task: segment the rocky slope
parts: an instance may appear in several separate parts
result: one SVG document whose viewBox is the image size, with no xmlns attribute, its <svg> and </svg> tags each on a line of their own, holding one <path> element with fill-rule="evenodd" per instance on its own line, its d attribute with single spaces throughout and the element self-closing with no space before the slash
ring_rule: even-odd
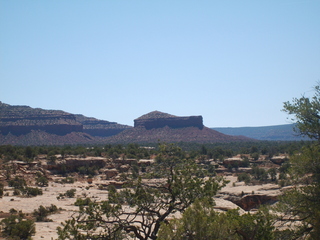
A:
<svg viewBox="0 0 320 240">
<path fill-rule="evenodd" d="M 83 126 L 83 132 L 88 134 L 92 136 L 107 137 L 115 135 L 123 131 L 124 130 L 132 128 L 131 126 L 124 125 L 116 123 L 117 122 L 112 122 L 101 120 L 99 120 L 95 118 L 91 118 L 78 114 L 76 114 L 76 120 L 82 124 Z"/>
</svg>

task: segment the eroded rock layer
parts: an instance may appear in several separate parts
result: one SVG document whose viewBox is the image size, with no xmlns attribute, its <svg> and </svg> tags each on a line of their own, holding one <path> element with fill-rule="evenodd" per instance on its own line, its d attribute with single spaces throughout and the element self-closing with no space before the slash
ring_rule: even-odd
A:
<svg viewBox="0 0 320 240">
<path fill-rule="evenodd" d="M 64 135 L 68 134 L 72 132 L 83 132 L 83 127 L 81 123 L 77 122 L 74 115 L 66 112 L 55 110 L 45 110 L 38 108 L 33 108 L 26 106 L 13 106 L 0 102 L 0 130 L 1 134 L 6 135 L 10 133 L 17 136 L 27 134 L 34 130 L 38 130 L 59 135 Z"/>
</svg>

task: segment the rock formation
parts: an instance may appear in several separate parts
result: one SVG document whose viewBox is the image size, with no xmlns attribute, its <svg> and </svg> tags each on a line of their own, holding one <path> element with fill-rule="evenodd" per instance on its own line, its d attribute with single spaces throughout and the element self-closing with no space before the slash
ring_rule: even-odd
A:
<svg viewBox="0 0 320 240">
<path fill-rule="evenodd" d="M 234 203 L 246 211 L 250 211 L 252 209 L 257 208 L 262 205 L 265 204 L 272 204 L 278 201 L 278 196 L 276 195 L 265 195 L 257 194 L 253 194 L 251 195 L 247 195 L 243 197 L 236 197 L 232 196 L 226 199 Z"/>
<path fill-rule="evenodd" d="M 157 111 L 153 111 L 138 118 L 134 120 L 134 127 L 143 127 L 147 129 L 160 128 L 167 126 L 171 128 L 175 128 L 196 127 L 200 129 L 201 129 L 205 126 L 203 126 L 203 121 L 202 116 L 179 117 Z"/>
<path fill-rule="evenodd" d="M 0 102 L 0 130 L 1 134 L 6 135 L 10 133 L 17 136 L 27 134 L 34 130 L 39 130 L 59 135 L 64 135 L 68 134 L 72 132 L 82 132 L 83 128 L 82 124 L 77 122 L 75 116 L 71 114 L 62 111 L 54 110 L 45 110 L 37 108 L 33 108 L 26 106 L 13 106 Z"/>
<path fill-rule="evenodd" d="M 10 144 L 13 145 L 52 145 L 75 144 L 91 144 L 104 143 L 104 138 L 117 134 L 122 131 L 131 127 L 113 122 L 104 121 L 93 118 L 89 118 L 82 115 L 76 115 L 58 110 L 46 110 L 38 108 L 32 108 L 28 106 L 13 106 L 0 102 L 0 145 Z"/>
<path fill-rule="evenodd" d="M 184 142 L 207 143 L 225 142 L 248 141 L 253 139 L 251 139 L 244 137 L 226 135 L 206 127 L 203 124 L 202 116 L 179 117 L 157 111 L 153 111 L 134 120 L 134 128 L 128 129 L 118 134 L 107 139 L 108 143 L 154 143 L 159 141 L 170 142 Z"/>
</svg>

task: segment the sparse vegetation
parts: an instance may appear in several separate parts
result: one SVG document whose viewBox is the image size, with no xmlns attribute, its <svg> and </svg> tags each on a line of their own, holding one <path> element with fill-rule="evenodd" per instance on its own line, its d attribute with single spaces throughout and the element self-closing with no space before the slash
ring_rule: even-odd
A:
<svg viewBox="0 0 320 240">
<path fill-rule="evenodd" d="M 55 213 L 59 210 L 58 209 L 56 205 L 51 204 L 51 206 L 47 207 L 45 207 L 41 205 L 40 206 L 39 208 L 34 210 L 33 212 L 33 216 L 34 216 L 37 222 L 48 222 L 53 221 L 50 219 L 46 217 L 49 215 Z"/>
<path fill-rule="evenodd" d="M 20 215 L 13 214 L 8 217 L 4 219 L 1 221 L 2 231 L 2 235 L 6 237 L 6 239 L 19 239 L 24 240 L 31 239 L 32 234 L 35 234 L 35 226 L 34 221 L 27 219 L 25 219 Z"/>
</svg>

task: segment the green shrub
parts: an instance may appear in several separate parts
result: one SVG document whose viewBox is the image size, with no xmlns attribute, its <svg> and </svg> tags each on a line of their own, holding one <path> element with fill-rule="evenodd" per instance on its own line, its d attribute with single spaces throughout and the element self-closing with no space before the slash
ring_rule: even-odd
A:
<svg viewBox="0 0 320 240">
<path fill-rule="evenodd" d="M 18 189 L 14 189 L 13 194 L 15 196 L 17 196 L 21 194 L 21 191 Z"/>
<path fill-rule="evenodd" d="M 76 206 L 87 206 L 92 202 L 90 198 L 80 199 L 82 198 L 77 198 L 76 202 L 73 204 Z"/>
<path fill-rule="evenodd" d="M 22 189 L 27 186 L 26 182 L 23 178 L 19 178 L 17 175 L 15 178 L 8 181 L 8 183 L 9 187 L 13 187 L 15 189 Z"/>
<path fill-rule="evenodd" d="M 42 175 L 43 176 L 38 176 L 40 177 L 36 178 L 36 183 L 37 185 L 42 187 L 47 186 L 48 186 L 48 182 L 49 182 L 47 178 L 46 177 Z"/>
<path fill-rule="evenodd" d="M 65 194 L 65 196 L 69 198 L 73 198 L 75 196 L 76 190 L 77 189 L 69 189 L 71 190 L 67 190 Z"/>
<path fill-rule="evenodd" d="M 35 232 L 35 226 L 34 221 L 24 219 L 20 216 L 14 215 L 12 215 L 7 218 L 6 218 L 1 221 L 2 230 L 2 234 L 7 237 L 11 239 L 20 239 L 25 240 L 30 238 Z"/>
<path fill-rule="evenodd" d="M 56 205 L 51 204 L 51 206 L 47 207 L 45 207 L 41 205 L 40 206 L 39 208 L 34 210 L 33 215 L 35 217 L 37 222 L 49 222 L 53 220 L 47 218 L 47 216 L 54 213 L 58 211 L 58 209 Z"/>
<path fill-rule="evenodd" d="M 62 183 L 66 183 L 70 184 L 74 183 L 75 179 L 74 181 L 74 178 L 70 177 L 66 177 L 66 178 L 61 180 Z"/>
<path fill-rule="evenodd" d="M 42 189 L 39 188 L 27 187 L 23 190 L 23 194 L 29 196 L 33 196 L 42 195 L 43 193 Z"/>
<path fill-rule="evenodd" d="M 251 179 L 250 174 L 246 173 L 240 173 L 238 176 L 238 180 L 239 182 L 244 181 L 246 185 L 247 184 L 250 183 Z"/>
</svg>

